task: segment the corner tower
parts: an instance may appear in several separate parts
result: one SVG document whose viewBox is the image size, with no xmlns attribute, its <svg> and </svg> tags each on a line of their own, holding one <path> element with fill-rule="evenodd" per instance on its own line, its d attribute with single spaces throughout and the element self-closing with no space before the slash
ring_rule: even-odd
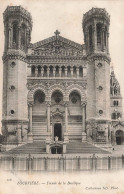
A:
<svg viewBox="0 0 124 194">
<path fill-rule="evenodd" d="M 3 103 L 2 126 L 2 132 L 5 137 L 5 141 L 7 144 L 20 143 L 26 142 L 27 136 L 28 126 L 28 122 L 27 99 L 27 86 L 26 88 L 27 80 L 27 70 L 26 55 L 29 43 L 30 43 L 32 26 L 32 19 L 30 14 L 24 9 L 20 6 L 8 6 L 3 15 L 4 23 L 5 44 L 4 48 L 3 61 Z"/>
<path fill-rule="evenodd" d="M 88 65 L 87 74 L 87 133 L 90 138 L 89 139 L 97 143 L 100 142 L 108 143 L 110 136 L 109 138 L 110 109 L 110 68 L 109 45 L 108 43 L 109 35 L 110 15 L 107 13 L 105 9 L 97 8 L 92 8 L 92 9 L 85 14 L 84 13 L 83 22 L 84 40 L 85 40 L 87 60 Z"/>
</svg>

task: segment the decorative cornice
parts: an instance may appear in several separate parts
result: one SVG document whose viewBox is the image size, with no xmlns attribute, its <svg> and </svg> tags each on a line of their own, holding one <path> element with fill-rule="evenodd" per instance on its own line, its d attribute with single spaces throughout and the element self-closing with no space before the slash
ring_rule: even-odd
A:
<svg viewBox="0 0 124 194">
<path fill-rule="evenodd" d="M 27 57 L 26 58 L 28 63 L 34 63 L 49 62 L 71 62 L 77 60 L 87 60 L 86 56 L 80 56 L 82 57 L 78 56 L 48 56 L 50 57 L 46 56 L 35 56 L 27 55 Z"/>
<path fill-rule="evenodd" d="M 106 53 L 96 53 L 94 54 L 88 55 L 87 58 L 89 61 L 101 60 L 105 61 L 110 64 L 111 60 L 110 56 L 105 54 Z"/>
<path fill-rule="evenodd" d="M 6 123 L 10 124 L 12 124 L 10 123 L 15 124 L 13 123 L 18 124 L 26 123 L 26 125 L 29 121 L 29 119 L 24 119 L 26 120 L 22 119 L 4 119 L 1 121 L 3 125 L 4 123 L 8 124 Z"/>
<path fill-rule="evenodd" d="M 4 54 L 2 58 L 3 62 L 3 63 L 7 61 L 8 60 L 20 60 L 26 62 L 26 56 L 19 54 Z"/>
</svg>

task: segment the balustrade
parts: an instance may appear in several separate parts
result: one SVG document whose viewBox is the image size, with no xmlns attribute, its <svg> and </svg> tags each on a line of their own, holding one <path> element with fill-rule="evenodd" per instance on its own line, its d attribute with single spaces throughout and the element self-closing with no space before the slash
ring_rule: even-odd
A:
<svg viewBox="0 0 124 194">
<path fill-rule="evenodd" d="M 68 77 L 72 78 L 70 77 L 80 78 L 84 76 L 86 76 L 86 68 L 84 68 L 81 66 L 76 66 L 78 67 L 74 66 L 73 67 L 71 66 L 53 66 L 55 67 L 51 66 L 47 67 L 48 66 L 39 66 L 41 65 L 36 66 L 32 65 L 34 66 L 31 66 L 31 76 L 34 77 L 60 77 L 58 78 L 63 77 Z M 28 76 L 30 76 L 29 73 Z"/>
</svg>

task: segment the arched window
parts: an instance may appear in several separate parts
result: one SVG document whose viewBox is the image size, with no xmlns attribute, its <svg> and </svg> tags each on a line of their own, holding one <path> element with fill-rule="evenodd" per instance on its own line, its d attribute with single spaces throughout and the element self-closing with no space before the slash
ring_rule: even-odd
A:
<svg viewBox="0 0 124 194">
<path fill-rule="evenodd" d="M 83 77 L 83 67 L 80 66 L 79 69 L 79 76 L 82 77 Z"/>
<path fill-rule="evenodd" d="M 116 113 L 112 113 L 112 119 L 114 119 L 115 121 L 116 117 Z"/>
<path fill-rule="evenodd" d="M 81 98 L 77 91 L 72 91 L 69 96 L 69 100 L 71 104 L 76 105 L 80 105 L 81 103 Z"/>
<path fill-rule="evenodd" d="M 21 45 L 24 46 L 26 45 L 26 26 L 23 24 L 22 23 L 21 30 Z"/>
<path fill-rule="evenodd" d="M 35 66 L 32 66 L 31 69 L 31 75 L 34 76 L 35 76 Z"/>
<path fill-rule="evenodd" d="M 123 142 L 124 141 L 123 136 L 123 131 L 121 130 L 117 130 L 115 134 L 116 140 L 117 145 L 121 145 Z"/>
<path fill-rule="evenodd" d="M 63 94 L 58 90 L 57 90 L 53 92 L 52 97 L 52 102 L 56 104 L 58 104 L 62 102 L 63 100 Z"/>
<path fill-rule="evenodd" d="M 36 92 L 34 96 L 34 103 L 37 104 L 42 104 L 45 100 L 45 94 L 40 90 L 36 91 Z"/>
<path fill-rule="evenodd" d="M 93 43 L 92 40 L 92 26 L 90 24 L 89 29 L 89 46 L 91 50 L 92 48 Z"/>
<path fill-rule="evenodd" d="M 38 76 L 42 75 L 41 74 L 41 66 L 38 66 Z"/>
<path fill-rule="evenodd" d="M 100 48 L 101 48 L 101 43 L 102 29 L 102 24 L 98 23 L 97 26 L 97 47 Z"/>
<path fill-rule="evenodd" d="M 118 104 L 118 101 L 113 101 L 113 105 L 116 106 L 118 106 L 119 102 Z"/>
<path fill-rule="evenodd" d="M 14 23 L 13 26 L 13 43 L 16 44 L 17 42 L 17 36 L 18 30 L 17 23 Z"/>
<path fill-rule="evenodd" d="M 117 113 L 117 119 L 121 118 L 121 114 L 119 113 Z"/>
</svg>

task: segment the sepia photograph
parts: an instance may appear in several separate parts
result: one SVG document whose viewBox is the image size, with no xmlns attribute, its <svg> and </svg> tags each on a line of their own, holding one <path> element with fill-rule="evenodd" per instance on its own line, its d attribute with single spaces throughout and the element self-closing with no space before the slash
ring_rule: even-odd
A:
<svg viewBox="0 0 124 194">
<path fill-rule="evenodd" d="M 110 0 L 58 0 L 12 0 L 0 0 L 0 27 L 1 31 L 0 42 L 0 113 L 0 194 L 39 194 L 43 193 L 70 194 L 100 194 L 104 193 L 111 194 L 122 194 L 124 190 L 123 182 L 124 178 L 124 78 L 123 74 L 124 70 L 124 61 L 123 57 L 124 45 L 124 1 Z"/>
</svg>

